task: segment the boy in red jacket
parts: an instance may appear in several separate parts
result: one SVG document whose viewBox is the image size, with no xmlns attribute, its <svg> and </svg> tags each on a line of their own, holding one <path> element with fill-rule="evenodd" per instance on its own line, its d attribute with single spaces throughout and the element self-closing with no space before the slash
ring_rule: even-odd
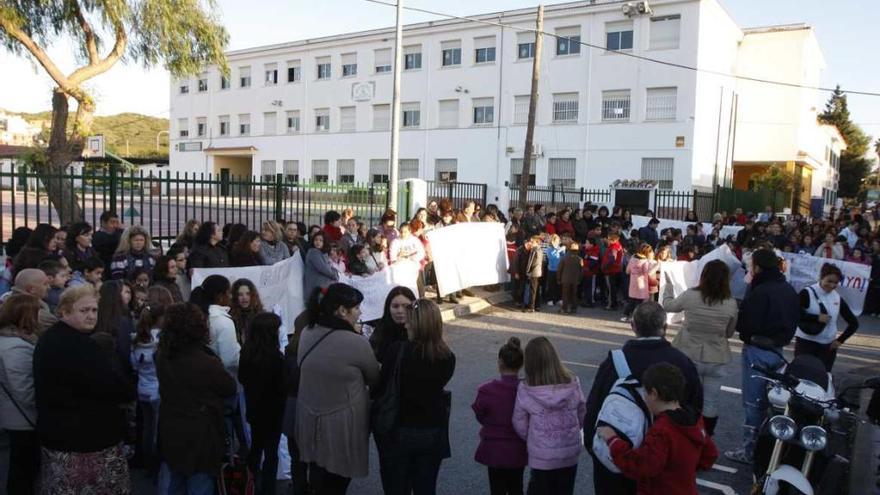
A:
<svg viewBox="0 0 880 495">
<path fill-rule="evenodd" d="M 698 413 L 681 408 L 679 402 L 684 393 L 685 381 L 679 367 L 663 362 L 649 367 L 644 373 L 641 380 L 646 393 L 645 402 L 654 417 L 654 422 L 640 447 L 633 449 L 629 442 L 618 437 L 612 428 L 605 426 L 597 428 L 597 433 L 608 443 L 613 461 L 625 477 L 637 480 L 637 495 L 697 495 L 696 470 L 709 470 L 719 455 L 711 436 L 707 435 L 703 423 L 703 419 Z"/>
<path fill-rule="evenodd" d="M 618 297 L 621 285 L 623 257 L 623 248 L 619 241 L 619 234 L 610 232 L 607 236 L 607 244 L 602 257 L 601 271 L 605 279 L 607 294 L 607 301 L 606 310 L 614 310 L 618 309 Z"/>
<path fill-rule="evenodd" d="M 582 302 L 582 306 L 590 308 L 594 307 L 594 299 L 597 286 L 597 279 L 600 274 L 600 248 L 595 238 L 588 237 L 583 244 L 583 259 Z"/>
</svg>

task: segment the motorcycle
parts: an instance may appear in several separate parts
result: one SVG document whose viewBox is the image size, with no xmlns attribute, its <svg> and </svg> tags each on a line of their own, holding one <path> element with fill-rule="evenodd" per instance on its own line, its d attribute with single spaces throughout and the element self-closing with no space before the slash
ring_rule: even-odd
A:
<svg viewBox="0 0 880 495">
<path fill-rule="evenodd" d="M 849 461 L 847 436 L 849 427 L 857 420 L 852 411 L 858 407 L 843 399 L 851 390 L 863 388 L 880 388 L 880 378 L 869 379 L 860 384 L 843 389 L 840 394 L 836 394 L 832 378 L 818 358 L 810 355 L 802 355 L 789 362 L 781 355 L 784 365 L 777 370 L 759 366 L 751 367 L 758 374 L 752 376 L 768 381 L 769 418 L 765 422 L 759 435 L 755 451 L 753 495 L 802 494 L 806 495 L 838 493 Z M 760 339 L 755 346 L 773 351 L 772 343 L 762 344 Z"/>
</svg>

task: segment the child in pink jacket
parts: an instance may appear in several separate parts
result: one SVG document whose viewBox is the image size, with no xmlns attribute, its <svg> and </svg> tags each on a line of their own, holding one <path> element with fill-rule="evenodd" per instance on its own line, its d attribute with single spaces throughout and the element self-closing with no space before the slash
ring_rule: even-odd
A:
<svg viewBox="0 0 880 495">
<path fill-rule="evenodd" d="M 518 435 L 527 441 L 528 463 L 531 473 L 528 491 L 529 495 L 569 495 L 573 493 L 578 460 L 582 447 L 580 431 L 586 411 L 586 402 L 577 377 L 563 366 L 553 346 L 546 337 L 538 337 L 529 341 L 525 349 L 524 362 L 526 379 L 519 386 L 513 413 L 513 426 Z"/>
<path fill-rule="evenodd" d="M 651 297 L 651 278 L 658 267 L 658 263 L 654 258 L 653 248 L 649 245 L 644 243 L 639 246 L 638 254 L 632 257 L 627 265 L 626 272 L 629 276 L 629 287 L 628 294 L 629 298 L 621 321 L 628 321 L 633 312 L 638 305 Z"/>
</svg>

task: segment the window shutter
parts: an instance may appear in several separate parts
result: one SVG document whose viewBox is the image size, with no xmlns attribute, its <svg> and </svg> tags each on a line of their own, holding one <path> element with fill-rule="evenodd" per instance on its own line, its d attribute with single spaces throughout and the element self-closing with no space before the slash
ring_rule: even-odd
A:
<svg viewBox="0 0 880 495">
<path fill-rule="evenodd" d="M 452 100 L 441 100 L 439 103 L 439 126 L 448 128 L 451 127 L 458 127 L 459 123 L 459 100 L 454 99 Z"/>
<path fill-rule="evenodd" d="M 495 36 L 490 36 L 486 37 L 480 37 L 474 39 L 474 49 L 490 48 L 495 47 Z"/>
<path fill-rule="evenodd" d="M 675 49 L 679 47 L 680 27 L 680 15 L 668 15 L 670 16 L 656 17 L 651 19 L 650 26 L 650 49 Z"/>
</svg>

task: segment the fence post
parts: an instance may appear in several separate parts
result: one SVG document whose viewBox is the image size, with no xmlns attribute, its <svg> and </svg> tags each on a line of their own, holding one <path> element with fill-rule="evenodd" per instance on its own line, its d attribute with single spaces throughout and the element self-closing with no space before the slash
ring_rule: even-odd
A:
<svg viewBox="0 0 880 495">
<path fill-rule="evenodd" d="M 555 185 L 553 184 L 552 183 L 550 188 L 551 190 L 551 205 L 555 207 Z"/>
<path fill-rule="evenodd" d="M 277 173 L 275 178 L 274 197 L 274 220 L 279 220 L 284 218 L 283 211 L 283 174 Z"/>
<path fill-rule="evenodd" d="M 109 211 L 119 214 L 117 211 L 117 205 L 118 171 L 118 163 L 112 162 L 109 165 L 109 184 L 110 190 L 109 207 Z"/>
</svg>

